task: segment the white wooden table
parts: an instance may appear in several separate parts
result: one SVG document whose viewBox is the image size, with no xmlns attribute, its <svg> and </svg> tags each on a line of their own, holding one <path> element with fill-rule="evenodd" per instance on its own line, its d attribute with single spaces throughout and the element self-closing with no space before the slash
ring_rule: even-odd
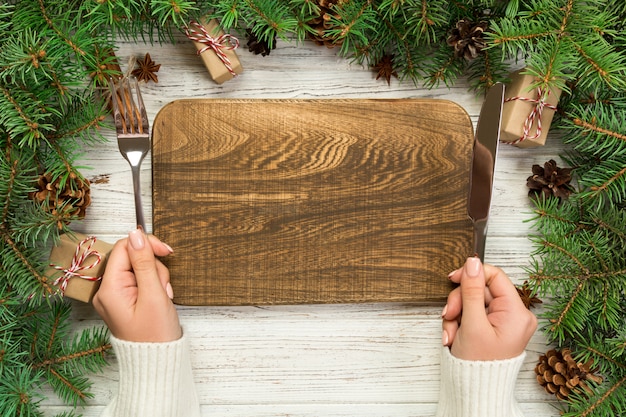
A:
<svg viewBox="0 0 626 417">
<path fill-rule="evenodd" d="M 408 304 L 357 304 L 353 305 L 304 305 L 260 307 L 179 307 L 180 318 L 192 344 L 192 359 L 204 416 L 400 417 L 434 415 L 438 396 L 442 305 L 421 306 Z M 469 91 L 465 82 L 460 81 L 452 88 L 425 89 L 407 81 L 376 81 L 373 72 L 336 55 L 336 51 L 313 45 L 280 42 L 268 57 L 255 56 L 243 48 L 237 51 L 245 70 L 241 76 L 220 86 L 213 83 L 191 43 L 183 39 L 179 45 L 121 44 L 118 54 L 123 70 L 130 54 L 142 58 L 147 51 L 160 66 L 158 84 L 143 85 L 142 90 L 150 120 L 168 102 L 181 98 L 406 98 L 413 97 L 447 99 L 459 103 L 476 123 L 482 100 Z M 524 280 L 532 249 L 529 239 L 531 208 L 527 195 L 526 180 L 534 163 L 542 164 L 550 158 L 558 158 L 562 144 L 553 136 L 545 147 L 530 149 L 501 146 L 496 169 L 495 191 L 486 249 L 486 262 L 501 266 L 517 283 Z M 92 203 L 83 222 L 73 224 L 73 228 L 111 242 L 125 236 L 135 225 L 131 176 L 128 164 L 119 154 L 113 130 L 103 132 L 110 141 L 90 147 L 80 163 L 92 168 L 83 172 L 87 178 L 101 178 L 92 187 Z M 533 370 L 538 355 L 547 349 L 543 335 L 538 331 L 528 347 L 529 354 L 519 377 L 517 391 L 523 410 L 530 416 L 558 416 L 553 400 L 536 382 Z M 115 393 L 118 377 L 116 362 L 103 373 L 92 377 L 94 397 L 81 412 L 87 417 L 97 416 Z M 103 324 L 91 306 L 76 302 L 72 318 L 77 329 Z M 147 223 L 151 224 L 151 163 L 149 155 L 142 166 L 142 183 Z M 42 404 L 50 416 L 67 408 L 51 394 Z"/>
</svg>

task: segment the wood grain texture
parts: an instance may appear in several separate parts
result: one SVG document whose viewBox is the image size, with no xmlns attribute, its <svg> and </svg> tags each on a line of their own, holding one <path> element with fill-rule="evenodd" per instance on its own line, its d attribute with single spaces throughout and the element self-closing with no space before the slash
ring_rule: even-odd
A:
<svg viewBox="0 0 626 417">
<path fill-rule="evenodd" d="M 471 253 L 472 228 L 465 212 L 473 132 L 468 114 L 459 106 L 449 101 L 414 99 L 384 100 L 239 100 L 207 99 L 174 101 L 163 108 L 156 117 L 153 130 L 152 170 L 153 178 L 153 225 L 155 233 L 175 248 L 175 254 L 167 258 L 177 303 L 196 305 L 230 305 L 444 300 L 450 290 L 446 275 Z"/>
</svg>

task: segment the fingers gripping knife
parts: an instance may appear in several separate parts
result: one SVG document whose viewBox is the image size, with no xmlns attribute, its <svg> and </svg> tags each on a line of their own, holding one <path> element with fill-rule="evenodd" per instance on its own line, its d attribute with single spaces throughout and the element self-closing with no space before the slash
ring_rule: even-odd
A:
<svg viewBox="0 0 626 417">
<path fill-rule="evenodd" d="M 475 135 L 470 180 L 470 188 L 468 202 L 468 214 L 473 223 L 474 231 L 474 253 L 484 262 L 485 245 L 488 219 L 491 203 L 496 158 L 499 140 L 502 109 L 504 98 L 504 85 L 498 82 L 488 90 L 485 100 L 482 106 Z"/>
</svg>

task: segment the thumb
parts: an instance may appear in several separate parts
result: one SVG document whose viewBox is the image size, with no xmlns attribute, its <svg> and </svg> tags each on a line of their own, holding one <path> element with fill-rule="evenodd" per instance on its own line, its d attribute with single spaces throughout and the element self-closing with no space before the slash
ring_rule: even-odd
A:
<svg viewBox="0 0 626 417">
<path fill-rule="evenodd" d="M 157 269 L 157 264 L 153 249 L 148 240 L 147 236 L 142 229 L 137 229 L 129 232 L 129 244 L 128 250 L 130 262 L 134 273 L 137 284 L 140 299 L 142 293 L 154 295 L 160 292 L 164 292 L 163 286 L 160 282 Z"/>
<path fill-rule="evenodd" d="M 463 268 L 460 282 L 461 286 L 462 308 L 462 326 L 469 330 L 470 327 L 482 327 L 487 320 L 485 308 L 485 289 L 486 281 L 483 266 L 479 258 L 475 257 L 471 257 L 467 259 Z"/>
</svg>

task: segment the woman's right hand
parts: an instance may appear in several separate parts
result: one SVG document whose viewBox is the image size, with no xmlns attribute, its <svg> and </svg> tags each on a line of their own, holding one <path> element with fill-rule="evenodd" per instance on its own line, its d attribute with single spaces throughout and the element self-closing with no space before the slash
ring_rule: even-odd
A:
<svg viewBox="0 0 626 417">
<path fill-rule="evenodd" d="M 537 327 L 537 318 L 523 304 L 514 285 L 501 269 L 487 264 L 483 265 L 477 257 L 469 257 L 463 267 L 450 274 L 450 280 L 461 285 L 450 293 L 443 314 L 443 332 L 442 341 L 444 345 L 450 346 L 452 355 L 460 359 L 489 361 L 494 360 L 509 359 L 520 355 L 525 349 Z"/>
</svg>

